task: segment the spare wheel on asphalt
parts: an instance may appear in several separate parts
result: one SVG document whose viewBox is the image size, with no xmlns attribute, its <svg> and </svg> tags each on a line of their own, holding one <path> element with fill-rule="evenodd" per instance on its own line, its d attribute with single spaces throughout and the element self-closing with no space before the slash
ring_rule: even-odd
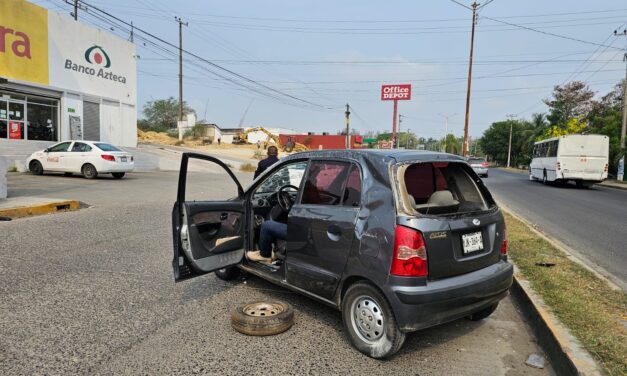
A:
<svg viewBox="0 0 627 376">
<path fill-rule="evenodd" d="M 294 324 L 294 315 L 293 308 L 287 303 L 280 301 L 257 301 L 259 302 L 248 303 L 240 305 L 234 310 L 231 316 L 231 323 L 234 329 L 243 334 L 258 336 L 264 336 L 278 334 L 287 330 Z"/>
</svg>

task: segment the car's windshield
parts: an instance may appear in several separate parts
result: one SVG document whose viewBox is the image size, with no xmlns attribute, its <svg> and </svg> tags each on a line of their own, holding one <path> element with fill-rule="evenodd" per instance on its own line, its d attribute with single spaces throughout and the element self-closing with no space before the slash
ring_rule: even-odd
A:
<svg viewBox="0 0 627 376">
<path fill-rule="evenodd" d="M 470 158 L 469 160 L 468 158 L 468 163 L 471 164 L 480 164 L 485 162 L 485 159 L 481 158 Z"/>
<path fill-rule="evenodd" d="M 94 145 L 96 146 L 103 151 L 121 151 L 120 149 L 110 144 L 104 143 L 95 143 Z"/>
<path fill-rule="evenodd" d="M 292 185 L 299 187 L 303 177 L 305 170 L 307 166 L 307 162 L 302 162 L 292 163 L 281 168 L 269 176 L 264 182 L 260 184 L 255 193 L 266 193 L 275 192 L 284 185 Z"/>
</svg>

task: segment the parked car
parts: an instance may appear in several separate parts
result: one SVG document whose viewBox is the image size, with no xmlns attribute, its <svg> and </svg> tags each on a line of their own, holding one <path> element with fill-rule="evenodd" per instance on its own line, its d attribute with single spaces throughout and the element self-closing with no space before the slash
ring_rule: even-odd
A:
<svg viewBox="0 0 627 376">
<path fill-rule="evenodd" d="M 489 173 L 488 168 L 489 170 L 488 162 L 483 158 L 470 157 L 467 161 L 469 165 L 470 165 L 477 175 L 487 178 Z"/>
<path fill-rule="evenodd" d="M 89 179 L 93 179 L 100 174 L 110 173 L 116 180 L 124 177 L 125 173 L 134 170 L 134 156 L 113 145 L 104 142 L 86 141 L 79 141 L 66 141 L 58 143 L 46 149 L 33 153 L 26 161 L 29 170 L 34 174 L 40 175 L 46 172 L 63 172 L 67 174 L 78 173 Z"/>
<path fill-rule="evenodd" d="M 228 166 L 216 158 L 198 153 L 183 153 L 176 201 L 173 208 L 173 269 L 175 282 L 182 281 L 215 271 L 218 277 L 226 280 L 235 278 L 241 270 L 300 293 L 340 310 L 347 336 L 355 348 L 373 358 L 389 357 L 400 349 L 407 333 L 465 317 L 476 320 L 488 317 L 507 294 L 512 281 L 512 266 L 507 261 L 506 230 L 503 215 L 483 182 L 462 158 L 442 153 L 371 149 L 314 151 L 294 154 L 282 159 L 261 175 L 245 190 Z M 235 183 L 234 198 L 222 201 L 188 201 L 185 194 L 188 162 L 190 158 L 220 165 Z M 276 259 L 271 263 L 251 261 L 247 253 L 257 248 L 260 226 L 270 219 L 288 224 L 287 239 L 276 241 Z"/>
</svg>

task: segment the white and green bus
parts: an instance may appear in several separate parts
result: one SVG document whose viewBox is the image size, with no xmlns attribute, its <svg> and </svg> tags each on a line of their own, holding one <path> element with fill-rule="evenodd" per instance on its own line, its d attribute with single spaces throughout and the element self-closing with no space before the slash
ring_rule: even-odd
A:
<svg viewBox="0 0 627 376">
<path fill-rule="evenodd" d="M 534 143 L 533 158 L 530 165 L 529 174 L 530 180 L 541 181 L 545 183 L 574 181 L 578 187 L 589 187 L 606 179 L 608 174 L 609 148 L 609 137 L 601 135 L 583 135 L 577 134 L 555 137 Z"/>
</svg>

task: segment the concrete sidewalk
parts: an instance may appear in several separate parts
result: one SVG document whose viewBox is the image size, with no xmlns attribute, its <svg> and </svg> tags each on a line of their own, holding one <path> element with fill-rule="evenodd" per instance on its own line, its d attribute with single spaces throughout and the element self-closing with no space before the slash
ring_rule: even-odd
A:
<svg viewBox="0 0 627 376">
<path fill-rule="evenodd" d="M 0 200 L 0 217 L 7 217 L 12 219 L 44 214 L 54 213 L 54 212 L 70 210 L 78 210 L 80 207 L 80 203 L 75 200 L 58 199 L 52 198 L 28 197 L 11 197 L 4 200 Z"/>
</svg>

